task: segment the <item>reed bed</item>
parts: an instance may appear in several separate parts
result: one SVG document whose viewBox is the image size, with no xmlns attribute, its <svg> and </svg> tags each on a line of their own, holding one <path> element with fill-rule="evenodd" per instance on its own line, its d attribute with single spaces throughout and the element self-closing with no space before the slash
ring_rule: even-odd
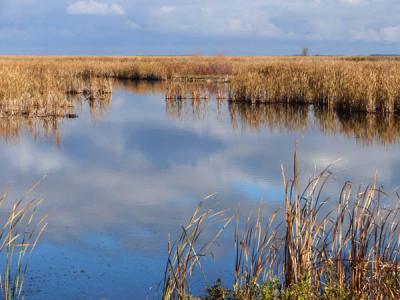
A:
<svg viewBox="0 0 400 300">
<path fill-rule="evenodd" d="M 310 103 L 332 107 L 338 110 L 376 112 L 397 112 L 400 108 L 400 59 L 392 57 L 230 57 L 221 56 L 209 57 L 203 56 L 167 57 L 0 57 L 0 105 L 2 114 L 56 115 L 64 108 L 71 105 L 64 95 L 78 93 L 91 98 L 101 97 L 112 92 L 113 83 L 112 79 L 147 80 L 160 80 L 169 81 L 172 85 L 167 90 L 167 98 L 180 97 L 185 89 L 181 83 L 205 81 L 230 83 L 229 91 L 220 91 L 220 98 L 228 98 L 232 101 L 302 103 Z M 190 92 L 194 98 L 204 97 L 204 93 L 196 88 Z"/>
<path fill-rule="evenodd" d="M 73 113 L 74 104 L 73 95 L 81 95 L 83 99 L 99 99 L 106 98 L 112 91 L 112 80 L 108 78 L 101 78 L 85 70 L 64 68 L 55 62 L 40 61 L 40 60 L 34 62 L 26 61 L 0 60 L 0 117 L 14 116 L 43 117 L 55 116 L 62 117 Z"/>
<path fill-rule="evenodd" d="M 255 72 L 250 72 L 234 76 L 231 83 L 230 100 L 237 101 L 280 103 L 310 103 L 323 106 L 342 111 L 361 111 L 373 113 L 377 112 L 384 113 L 398 112 L 400 108 L 400 66 L 397 62 L 389 61 L 369 62 L 333 61 L 300 63 L 292 62 L 283 62 L 269 65 L 261 68 Z"/>
<path fill-rule="evenodd" d="M 287 179 L 283 167 L 282 172 L 284 195 L 284 210 L 262 214 L 265 209 L 260 208 L 256 218 L 248 218 L 246 222 L 238 222 L 234 234 L 234 248 L 235 253 L 233 286 L 225 288 L 219 280 L 214 286 L 208 288 L 206 299 L 396 299 L 400 298 L 399 215 L 399 195 L 394 195 L 394 205 L 387 205 L 387 196 L 375 180 L 364 188 L 354 188 L 351 182 L 346 181 L 334 197 L 325 192 L 333 175 L 329 166 L 303 185 L 299 173 L 297 152 L 295 150 L 292 179 Z M 163 299 L 188 299 L 192 297 L 188 290 L 177 290 L 173 293 L 165 293 L 164 289 Z M 199 238 L 200 230 L 194 238 L 178 239 L 194 253 L 198 248 L 196 242 Z M 169 286 L 175 279 L 183 277 L 182 268 L 175 268 L 174 277 L 165 277 L 164 286 Z M 197 256 L 193 263 L 198 267 L 202 256 Z M 177 254 L 174 261 L 183 261 L 184 257 Z M 195 226 L 196 222 L 190 221 L 188 226 Z"/>
</svg>

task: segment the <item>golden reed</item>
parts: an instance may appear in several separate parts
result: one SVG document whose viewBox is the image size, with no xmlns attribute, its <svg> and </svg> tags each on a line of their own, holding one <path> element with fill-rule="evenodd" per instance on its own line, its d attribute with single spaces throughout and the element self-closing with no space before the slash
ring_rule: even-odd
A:
<svg viewBox="0 0 400 300">
<path fill-rule="evenodd" d="M 371 57 L 233 57 L 217 56 L 211 57 L 195 56 L 167 57 L 0 57 L 0 114 L 5 115 L 23 114 L 40 116 L 56 115 L 72 104 L 65 95 L 72 94 L 81 94 L 87 97 L 96 98 L 112 92 L 113 79 L 170 80 L 184 82 L 203 80 L 230 82 L 229 88 L 221 98 L 228 98 L 232 101 L 298 103 L 311 103 L 331 107 L 335 109 L 348 111 L 383 112 L 397 112 L 400 108 L 400 59 L 386 57 L 379 58 Z M 167 97 L 181 97 L 185 88 L 175 85 L 167 91 Z M 189 97 L 204 98 L 201 90 L 189 91 Z"/>
</svg>

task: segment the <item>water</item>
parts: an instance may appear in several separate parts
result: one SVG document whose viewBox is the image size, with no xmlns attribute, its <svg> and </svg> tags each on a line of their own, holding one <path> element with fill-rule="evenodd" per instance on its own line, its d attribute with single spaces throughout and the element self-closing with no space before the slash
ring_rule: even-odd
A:
<svg viewBox="0 0 400 300">
<path fill-rule="evenodd" d="M 206 101 L 165 102 L 161 85 L 120 83 L 114 93 L 111 104 L 96 113 L 84 104 L 78 114 L 80 118 L 64 120 L 43 134 L 32 135 L 32 130 L 12 130 L 6 120 L 2 120 L 3 136 L 0 149 L 0 180 L 2 190 L 7 190 L 12 197 L 20 196 L 38 179 L 47 176 L 33 194 L 45 198 L 39 214 L 49 214 L 49 225 L 30 261 L 26 289 L 30 299 L 130 299 L 157 298 L 157 287 L 163 276 L 168 235 L 174 236 L 200 200 L 209 194 L 216 193 L 208 202 L 210 206 L 250 211 L 262 202 L 272 210 L 282 205 L 281 164 L 290 172 L 294 143 L 299 142 L 301 175 L 307 176 L 339 158 L 343 159 L 334 166 L 335 176 L 332 185 L 338 188 L 345 180 L 352 179 L 356 184 L 370 182 L 376 172 L 387 191 L 394 191 L 400 181 L 400 168 L 398 122 L 396 118 L 382 120 L 377 117 L 357 117 L 357 122 L 336 116 L 315 113 L 309 108 L 230 106 L 226 102 L 213 99 Z M 225 254 L 233 249 L 233 245 L 221 243 L 214 251 L 215 263 L 206 264 L 207 279 L 209 284 L 219 276 L 229 279 L 233 268 L 232 255 Z M 199 278 L 194 285 L 205 286 Z M 223 236 L 222 240 L 229 240 L 230 236 Z"/>
</svg>

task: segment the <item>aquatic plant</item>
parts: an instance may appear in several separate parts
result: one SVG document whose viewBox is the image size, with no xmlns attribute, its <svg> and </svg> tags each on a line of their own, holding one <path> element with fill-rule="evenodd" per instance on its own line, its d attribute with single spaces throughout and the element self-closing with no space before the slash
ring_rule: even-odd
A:
<svg viewBox="0 0 400 300">
<path fill-rule="evenodd" d="M 183 97 L 186 90 L 194 98 L 202 98 L 208 95 L 198 86 L 190 91 L 181 84 L 190 83 L 209 82 L 230 83 L 229 91 L 223 90 L 218 92 L 220 98 L 228 98 L 232 101 L 298 103 L 310 103 L 332 107 L 338 110 L 376 112 L 398 112 L 400 105 L 400 60 L 392 57 L 370 58 L 348 57 L 229 57 L 186 56 L 185 57 L 0 57 L 0 114 L 5 115 L 17 114 L 45 116 L 63 114 L 65 109 L 72 106 L 66 94 L 80 94 L 87 98 L 100 98 L 112 92 L 114 79 L 147 80 L 168 80 L 171 85 L 167 90 L 167 99 Z"/>
<path fill-rule="evenodd" d="M 182 226 L 182 231 L 179 238 L 172 244 L 168 240 L 168 256 L 163 283 L 163 290 L 162 295 L 163 299 L 185 299 L 191 295 L 190 288 L 190 282 L 195 268 L 201 268 L 200 258 L 206 255 L 215 241 L 216 241 L 231 221 L 233 217 L 226 217 L 224 211 L 215 211 L 205 208 L 200 204 L 195 210 L 185 226 Z M 207 225 L 211 224 L 216 221 L 222 222 L 222 226 L 220 227 L 212 238 L 205 241 L 201 241 L 200 237 Z"/>
<path fill-rule="evenodd" d="M 282 212 L 272 212 L 263 216 L 261 206 L 255 220 L 249 219 L 244 223 L 237 222 L 234 237 L 235 261 L 233 285 L 229 290 L 236 299 L 395 299 L 400 298 L 399 251 L 400 236 L 399 217 L 399 195 L 395 195 L 396 205 L 386 206 L 384 198 L 388 196 L 377 184 L 376 178 L 370 185 L 353 193 L 352 182 L 346 181 L 338 192 L 336 199 L 326 195 L 325 191 L 333 174 L 330 165 L 306 182 L 303 190 L 298 165 L 297 149 L 294 154 L 293 175 L 292 179 L 287 179 L 283 167 L 282 172 L 285 208 Z M 168 294 L 169 299 L 183 299 L 180 294 Z M 219 282 L 218 291 L 226 291 Z"/>
<path fill-rule="evenodd" d="M 36 213 L 37 208 L 43 200 L 39 199 L 34 199 L 30 201 L 25 201 L 25 199 L 35 187 L 37 183 L 20 199 L 13 202 L 10 210 L 6 209 L 7 214 L 3 216 L 0 232 L 0 253 L 4 270 L 0 278 L 1 297 L 6 300 L 23 299 L 23 288 L 28 267 L 28 262 L 26 258 L 35 248 L 39 239 L 47 225 L 46 221 L 48 217 L 37 218 Z M 0 198 L 0 205 L 4 206 L 7 201 L 7 196 L 5 192 Z"/>
</svg>

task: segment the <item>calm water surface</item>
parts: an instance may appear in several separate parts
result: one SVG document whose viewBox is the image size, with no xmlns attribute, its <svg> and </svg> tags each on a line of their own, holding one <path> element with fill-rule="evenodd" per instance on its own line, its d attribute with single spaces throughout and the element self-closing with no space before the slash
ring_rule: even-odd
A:
<svg viewBox="0 0 400 300">
<path fill-rule="evenodd" d="M 173 237 L 199 201 L 210 193 L 216 193 L 208 205 L 224 208 L 250 210 L 262 201 L 268 209 L 283 205 L 280 172 L 281 163 L 290 168 L 294 143 L 299 141 L 301 174 L 308 176 L 339 158 L 343 159 L 333 167 L 336 177 L 332 184 L 338 186 L 348 178 L 357 183 L 368 183 L 376 171 L 386 190 L 395 190 L 400 181 L 399 121 L 395 120 L 382 120 L 376 117 L 359 117 L 357 122 L 304 108 L 235 106 L 215 99 L 201 102 L 165 102 L 161 85 L 119 84 L 109 106 L 95 111 L 84 103 L 77 119 L 62 120 L 56 131 L 56 139 L 49 133 L 32 135 L 32 129 L 10 134 L 14 127 L 2 119 L 0 157 L 1 165 L 0 176 L 1 188 L 14 197 L 21 196 L 38 178 L 47 175 L 33 195 L 46 199 L 39 212 L 50 216 L 48 228 L 31 258 L 27 287 L 29 299 L 156 299 L 158 285 L 163 277 L 167 238 L 170 232 Z M 233 269 L 233 259 L 225 252 L 233 250 L 233 245 L 220 243 L 214 251 L 215 264 L 206 266 L 207 282 L 211 283 L 219 276 L 229 279 Z M 193 285 L 204 286 L 203 280 L 199 279 Z"/>
</svg>

